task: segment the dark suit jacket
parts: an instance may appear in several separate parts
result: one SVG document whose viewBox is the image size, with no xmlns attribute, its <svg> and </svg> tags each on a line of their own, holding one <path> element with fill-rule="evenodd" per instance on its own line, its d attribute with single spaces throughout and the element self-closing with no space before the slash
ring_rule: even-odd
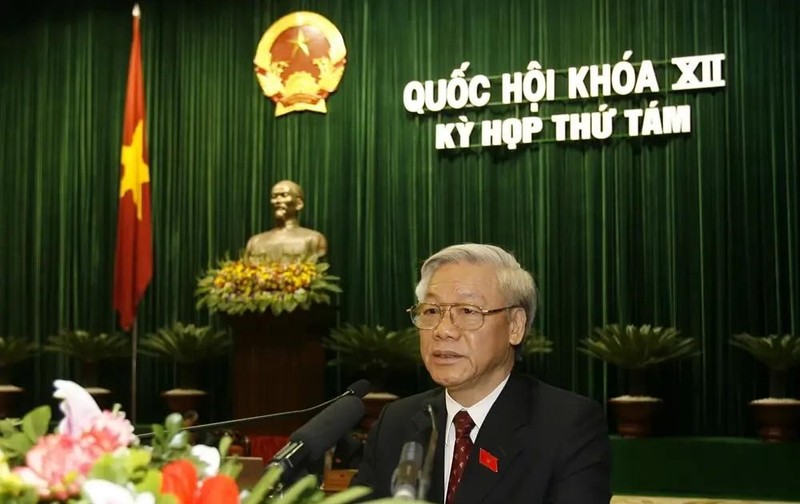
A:
<svg viewBox="0 0 800 504">
<path fill-rule="evenodd" d="M 585 397 L 550 386 L 531 377 L 512 375 L 490 411 L 480 429 L 455 498 L 456 504 L 489 503 L 567 504 L 607 504 L 610 500 L 610 445 L 605 415 L 597 403 Z M 423 412 L 428 402 L 435 408 L 439 433 L 435 454 L 431 484 L 426 500 L 433 502 L 444 502 L 443 465 L 446 412 L 444 390 L 440 388 L 393 402 L 386 406 L 369 434 L 362 463 L 350 486 L 364 485 L 374 489 L 369 499 L 391 496 L 390 483 L 403 445 L 408 441 L 426 439 L 430 429 L 429 417 Z M 492 457 L 496 458 L 497 473 L 488 467 L 492 465 Z M 483 465 L 480 459 L 480 449 L 485 450 Z"/>
</svg>

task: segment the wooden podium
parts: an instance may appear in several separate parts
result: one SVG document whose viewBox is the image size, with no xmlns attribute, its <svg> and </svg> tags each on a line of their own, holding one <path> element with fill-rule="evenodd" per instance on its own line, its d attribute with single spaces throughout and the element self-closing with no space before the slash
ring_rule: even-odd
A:
<svg viewBox="0 0 800 504">
<path fill-rule="evenodd" d="M 325 358 L 321 340 L 335 324 L 335 308 L 327 305 L 315 305 L 309 310 L 300 310 L 275 316 L 271 312 L 236 315 L 225 315 L 225 321 L 232 327 L 234 341 L 232 369 L 233 397 L 232 404 L 234 418 L 242 418 L 305 408 L 322 402 L 324 393 Z M 291 415 L 284 418 L 251 422 L 242 425 L 236 429 L 247 435 L 289 435 L 311 418 L 316 412 L 300 415 Z"/>
</svg>

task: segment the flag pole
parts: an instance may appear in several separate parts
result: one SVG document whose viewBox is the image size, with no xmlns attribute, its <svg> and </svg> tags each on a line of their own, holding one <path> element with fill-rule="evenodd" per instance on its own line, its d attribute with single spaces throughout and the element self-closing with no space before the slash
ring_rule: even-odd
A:
<svg viewBox="0 0 800 504">
<path fill-rule="evenodd" d="M 145 130 L 145 102 L 141 55 L 141 41 L 139 32 L 140 8 L 136 3 L 133 8 L 133 27 L 131 51 L 129 63 L 122 137 L 117 243 L 115 255 L 114 307 L 119 313 L 121 327 L 131 335 L 130 403 L 128 411 L 132 424 L 138 421 L 138 325 L 136 315 L 137 308 L 152 277 L 152 239 L 150 206 L 149 171 Z"/>
<path fill-rule="evenodd" d="M 130 415 L 130 421 L 135 427 L 137 420 L 137 371 L 138 339 L 137 335 L 138 331 L 138 325 L 136 319 L 134 319 L 131 334 L 132 345 L 131 366 L 131 390 Z"/>
</svg>

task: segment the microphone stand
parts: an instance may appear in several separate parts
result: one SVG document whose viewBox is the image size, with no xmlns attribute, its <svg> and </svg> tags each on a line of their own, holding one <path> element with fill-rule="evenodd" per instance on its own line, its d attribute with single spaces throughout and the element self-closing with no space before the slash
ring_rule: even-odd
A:
<svg viewBox="0 0 800 504">
<path fill-rule="evenodd" d="M 417 495 L 417 500 L 424 500 L 431 485 L 431 478 L 434 460 L 434 456 L 438 439 L 438 430 L 436 424 L 436 419 L 434 410 L 431 404 L 428 404 L 426 409 L 431 421 L 431 434 L 429 438 L 427 450 L 423 464 L 422 473 L 418 486 Z"/>
<path fill-rule="evenodd" d="M 179 430 L 183 431 L 193 431 L 239 424 L 291 415 L 311 412 L 329 405 L 347 395 L 354 394 L 349 390 L 346 392 L 324 402 L 313 406 L 301 409 L 275 413 L 217 422 L 184 427 Z M 138 435 L 139 439 L 145 439 L 154 436 L 156 432 L 152 431 Z"/>
</svg>

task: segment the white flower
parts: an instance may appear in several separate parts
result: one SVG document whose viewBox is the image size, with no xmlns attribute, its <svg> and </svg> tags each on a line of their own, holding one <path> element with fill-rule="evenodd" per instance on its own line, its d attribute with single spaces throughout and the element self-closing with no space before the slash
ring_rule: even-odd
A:
<svg viewBox="0 0 800 504">
<path fill-rule="evenodd" d="M 61 399 L 60 409 L 65 414 L 56 431 L 73 438 L 77 438 L 90 429 L 93 424 L 101 415 L 101 411 L 94 399 L 84 388 L 74 382 L 66 380 L 54 380 L 56 390 L 53 395 L 56 399 Z"/>
<path fill-rule="evenodd" d="M 191 448 L 191 453 L 201 461 L 204 462 L 203 477 L 208 477 L 216 475 L 219 471 L 221 460 L 220 454 L 218 449 L 204 445 L 196 445 Z"/>
<path fill-rule="evenodd" d="M 156 504 L 155 496 L 149 492 L 136 495 L 135 492 L 123 486 L 104 480 L 95 479 L 86 481 L 82 487 L 83 496 L 92 504 Z"/>
<path fill-rule="evenodd" d="M 185 431 L 180 431 L 174 435 L 170 440 L 168 446 L 171 448 L 179 448 L 187 444 L 188 440 L 188 433 Z"/>
</svg>

